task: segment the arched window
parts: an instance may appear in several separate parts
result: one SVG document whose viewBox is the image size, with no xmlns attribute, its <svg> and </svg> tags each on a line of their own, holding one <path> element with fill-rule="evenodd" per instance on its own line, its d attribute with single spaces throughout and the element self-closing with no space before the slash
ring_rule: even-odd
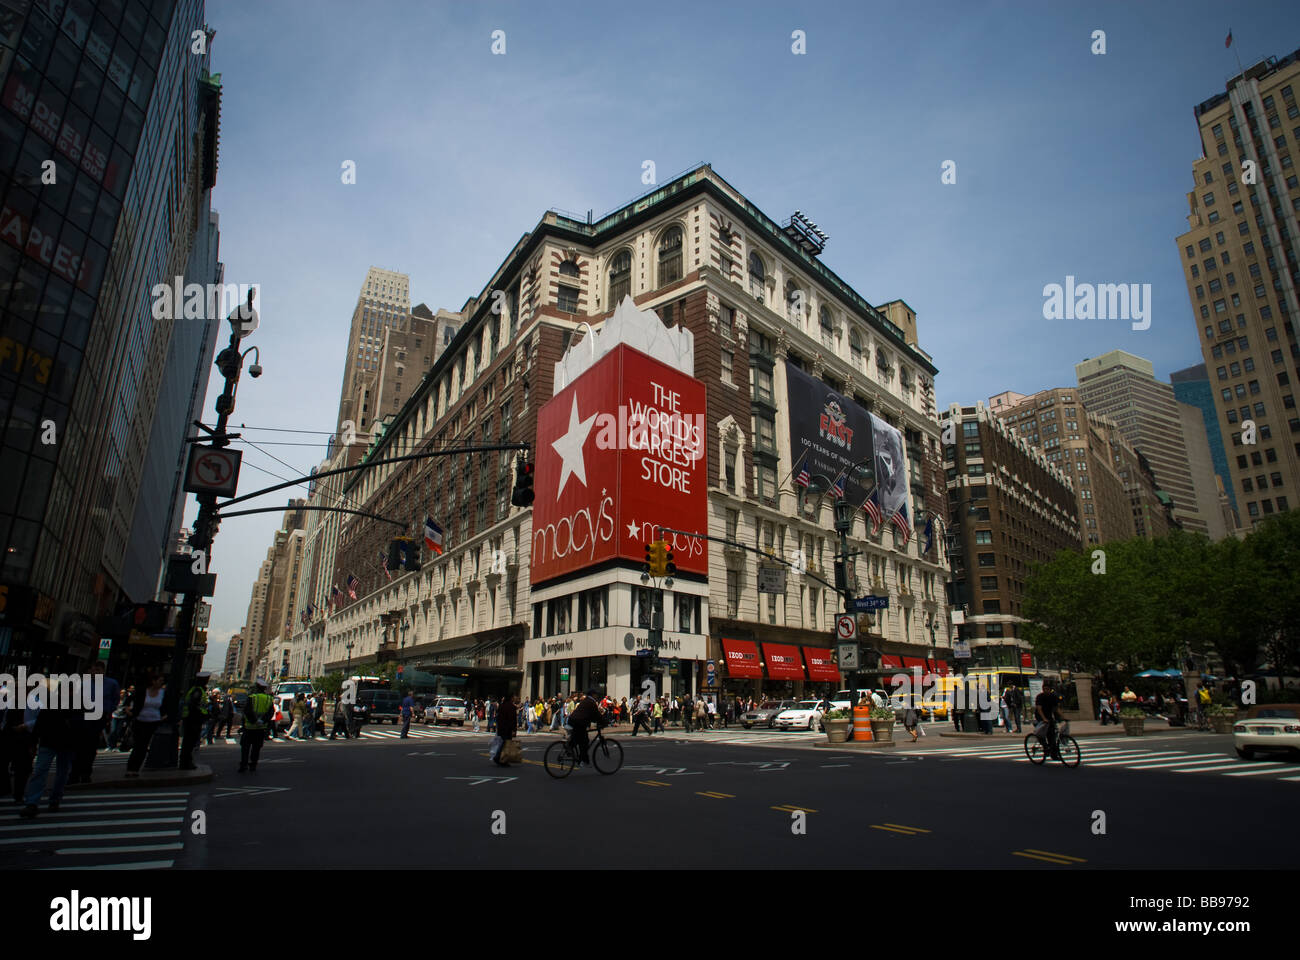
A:
<svg viewBox="0 0 1300 960">
<path fill-rule="evenodd" d="M 682 279 L 682 231 L 680 227 L 674 226 L 665 231 L 660 238 L 658 257 L 658 286 L 664 286 Z"/>
<path fill-rule="evenodd" d="M 757 252 L 751 252 L 748 259 L 749 281 L 749 291 L 752 296 L 761 300 L 764 294 L 765 286 L 765 273 L 762 259 Z"/>
<path fill-rule="evenodd" d="M 630 295 L 632 256 L 630 250 L 622 250 L 614 256 L 610 264 L 609 273 L 609 297 L 606 306 L 610 308 L 616 308 L 623 298 Z"/>
<path fill-rule="evenodd" d="M 863 364 L 863 357 L 861 337 L 857 330 L 850 330 L 850 343 L 851 363 L 857 368 L 861 369 Z"/>
<path fill-rule="evenodd" d="M 786 286 L 787 320 L 802 326 L 805 317 L 806 299 L 804 292 L 792 282 L 788 282 Z"/>
<path fill-rule="evenodd" d="M 830 311 L 824 304 L 819 311 L 819 317 L 822 343 L 826 346 L 834 348 L 834 331 Z"/>
<path fill-rule="evenodd" d="M 577 278 L 580 274 L 577 264 L 571 260 L 566 260 L 560 264 L 559 273 L 561 276 Z"/>
</svg>

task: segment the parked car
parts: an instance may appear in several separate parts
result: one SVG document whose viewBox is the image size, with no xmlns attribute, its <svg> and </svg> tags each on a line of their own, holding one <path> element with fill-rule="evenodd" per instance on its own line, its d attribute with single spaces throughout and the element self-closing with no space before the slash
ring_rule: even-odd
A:
<svg viewBox="0 0 1300 960">
<path fill-rule="evenodd" d="M 1235 723 L 1233 729 L 1234 748 L 1239 757 L 1250 760 L 1258 753 L 1286 752 L 1291 758 L 1300 758 L 1300 704 L 1262 704 L 1251 706 L 1248 710 L 1246 718 Z"/>
<path fill-rule="evenodd" d="M 765 700 L 756 708 L 743 714 L 741 720 L 742 725 L 746 730 L 758 725 L 762 725 L 771 729 L 775 729 L 777 716 L 784 711 L 797 706 L 798 701 L 791 699 L 783 700 Z"/>
<path fill-rule="evenodd" d="M 456 697 L 439 697 L 430 708 L 426 709 L 425 722 L 437 725 L 454 723 L 463 728 L 468 717 L 468 708 L 467 703 L 464 699 Z"/>
<path fill-rule="evenodd" d="M 829 708 L 829 702 L 821 700 L 805 700 L 798 703 L 793 707 L 782 712 L 776 717 L 776 726 L 781 729 L 805 729 L 809 731 L 816 729 L 824 729 L 822 718 Z"/>
<path fill-rule="evenodd" d="M 400 708 L 402 697 L 397 691 L 381 690 L 363 690 L 357 695 L 356 710 L 358 722 L 378 722 L 389 721 L 395 724 L 399 723 L 401 718 Z"/>
<path fill-rule="evenodd" d="M 878 698 L 880 703 L 890 703 L 890 695 L 887 691 L 880 689 L 870 689 L 860 688 L 852 691 L 848 690 L 838 691 L 829 701 L 831 709 L 850 709 L 857 705 L 863 695 Z"/>
</svg>

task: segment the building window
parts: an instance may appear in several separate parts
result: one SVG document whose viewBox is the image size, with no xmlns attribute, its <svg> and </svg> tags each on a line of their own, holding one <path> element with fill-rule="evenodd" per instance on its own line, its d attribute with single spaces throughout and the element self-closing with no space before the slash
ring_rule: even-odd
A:
<svg viewBox="0 0 1300 960">
<path fill-rule="evenodd" d="M 821 338 L 824 345 L 832 349 L 834 348 L 834 334 L 832 321 L 829 309 L 825 306 L 821 306 L 819 313 L 819 317 L 821 334 Z"/>
<path fill-rule="evenodd" d="M 609 276 L 609 298 L 607 307 L 614 308 L 621 302 L 623 298 L 630 295 L 632 254 L 629 250 L 623 250 L 616 254 L 611 262 Z"/>
<path fill-rule="evenodd" d="M 726 349 L 721 350 L 721 377 L 722 381 L 729 384 L 733 383 L 734 350 Z"/>
<path fill-rule="evenodd" d="M 558 286 L 557 299 L 557 306 L 560 311 L 568 313 L 577 313 L 579 292 L 578 288 L 562 284 Z"/>
<path fill-rule="evenodd" d="M 571 260 L 566 260 L 559 265 L 559 275 L 566 277 L 577 278 L 581 275 L 577 264 Z"/>
<path fill-rule="evenodd" d="M 850 330 L 850 350 L 852 365 L 861 370 L 863 366 L 863 353 L 861 337 L 857 330 Z"/>
<path fill-rule="evenodd" d="M 723 336 L 728 339 L 734 339 L 734 330 L 735 308 L 724 304 L 720 309 L 720 329 Z"/>
<path fill-rule="evenodd" d="M 672 226 L 661 235 L 658 251 L 658 286 L 662 287 L 668 284 L 676 282 L 682 278 L 682 247 L 683 237 L 681 228 L 677 226 Z"/>
<path fill-rule="evenodd" d="M 762 259 L 757 252 L 751 251 L 748 259 L 749 281 L 749 293 L 762 303 L 765 291 L 765 273 Z"/>
</svg>

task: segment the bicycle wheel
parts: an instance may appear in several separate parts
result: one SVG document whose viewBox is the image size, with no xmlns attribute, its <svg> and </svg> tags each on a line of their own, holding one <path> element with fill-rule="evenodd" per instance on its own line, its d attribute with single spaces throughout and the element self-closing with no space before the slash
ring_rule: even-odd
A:
<svg viewBox="0 0 1300 960">
<path fill-rule="evenodd" d="M 562 740 L 557 740 L 548 746 L 544 755 L 544 765 L 547 772 L 554 778 L 561 779 L 568 776 L 575 769 L 577 761 L 576 755 L 567 742 Z"/>
<path fill-rule="evenodd" d="M 606 775 L 615 773 L 623 765 L 623 750 L 618 741 L 606 738 L 601 738 L 590 746 L 589 751 L 591 761 L 599 772 Z"/>
<path fill-rule="evenodd" d="M 1066 767 L 1077 767 L 1081 760 L 1081 752 L 1077 742 L 1073 737 L 1066 735 L 1059 738 L 1058 745 L 1058 758 Z"/>
<path fill-rule="evenodd" d="M 1041 765 L 1047 760 L 1045 747 L 1040 739 L 1035 734 L 1031 734 L 1025 737 L 1024 746 L 1025 752 L 1030 762 L 1036 765 Z"/>
</svg>

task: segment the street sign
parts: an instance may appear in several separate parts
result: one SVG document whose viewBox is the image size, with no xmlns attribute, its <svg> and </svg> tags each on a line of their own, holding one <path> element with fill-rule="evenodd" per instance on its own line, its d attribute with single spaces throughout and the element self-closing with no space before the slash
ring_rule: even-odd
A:
<svg viewBox="0 0 1300 960">
<path fill-rule="evenodd" d="M 859 649 L 857 643 L 846 643 L 837 645 L 837 654 L 838 664 L 842 672 L 854 671 L 859 669 Z"/>
<path fill-rule="evenodd" d="M 636 650 L 636 655 L 639 657 L 651 657 L 654 651 L 646 648 Z"/>
<path fill-rule="evenodd" d="M 842 642 L 855 640 L 857 635 L 857 627 L 856 618 L 850 614 L 839 614 L 836 618 L 836 639 Z"/>
<path fill-rule="evenodd" d="M 856 612 L 868 612 L 883 609 L 888 609 L 889 605 L 889 596 L 882 596 L 869 595 L 857 598 L 853 601 L 853 607 Z"/>
<path fill-rule="evenodd" d="M 102 638 L 99 643 L 98 660 L 105 660 L 109 659 L 111 652 L 112 642 L 112 638 Z"/>
<path fill-rule="evenodd" d="M 568 682 L 569 678 L 570 668 L 566 666 L 560 667 L 560 678 L 562 682 Z"/>
<path fill-rule="evenodd" d="M 236 491 L 242 453 L 238 450 L 205 446 L 194 444 L 190 448 L 185 480 L 183 487 L 186 492 L 233 497 Z"/>
<path fill-rule="evenodd" d="M 970 645 L 969 641 L 963 640 L 956 640 L 953 644 L 953 653 L 955 658 L 960 659 L 969 659 L 971 655 Z"/>
<path fill-rule="evenodd" d="M 784 565 L 760 563 L 758 567 L 758 593 L 785 595 L 787 591 L 786 580 L 787 569 Z"/>
<path fill-rule="evenodd" d="M 211 605 L 206 603 L 200 602 L 196 608 L 195 615 L 194 625 L 196 629 L 203 629 L 208 628 L 211 610 Z"/>
<path fill-rule="evenodd" d="M 673 657 L 670 661 L 670 676 L 676 676 L 679 674 L 679 660 Z"/>
</svg>

